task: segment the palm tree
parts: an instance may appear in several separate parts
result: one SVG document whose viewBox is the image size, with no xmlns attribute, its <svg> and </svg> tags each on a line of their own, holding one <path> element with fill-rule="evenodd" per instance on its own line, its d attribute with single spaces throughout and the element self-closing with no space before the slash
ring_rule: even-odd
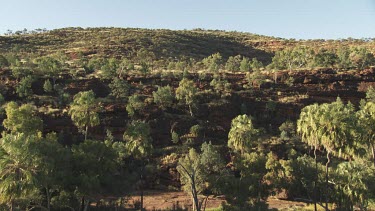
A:
<svg viewBox="0 0 375 211">
<path fill-rule="evenodd" d="M 5 135 L 0 141 L 0 201 L 9 204 L 11 210 L 13 210 L 17 200 L 27 198 L 36 191 L 35 180 L 35 176 L 37 172 L 37 166 L 34 165 L 32 157 L 33 145 L 33 139 L 37 138 L 34 136 L 26 136 L 22 134 L 10 135 Z"/>
<path fill-rule="evenodd" d="M 245 114 L 246 115 L 240 115 L 233 119 L 231 124 L 231 128 L 228 135 L 228 147 L 234 150 L 235 151 L 239 151 L 241 155 L 252 145 L 251 141 L 252 142 L 256 141 L 260 132 L 260 130 L 255 128 L 250 117 Z"/>
</svg>

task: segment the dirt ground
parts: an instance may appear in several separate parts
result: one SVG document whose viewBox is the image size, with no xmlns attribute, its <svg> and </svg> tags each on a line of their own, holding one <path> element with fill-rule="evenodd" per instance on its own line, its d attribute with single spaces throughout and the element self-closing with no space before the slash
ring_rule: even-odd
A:
<svg viewBox="0 0 375 211">
<path fill-rule="evenodd" d="M 186 194 L 187 193 L 174 191 L 170 192 L 152 191 L 146 191 L 144 195 L 144 207 L 148 210 L 162 210 L 171 209 L 175 207 L 186 208 L 190 209 L 192 206 L 191 197 Z M 292 210 L 296 208 L 302 208 L 306 206 L 307 203 L 282 200 L 279 200 L 275 198 L 268 198 L 267 202 L 270 208 L 281 210 L 285 210 L 289 209 Z M 226 202 L 225 201 L 224 197 L 217 197 L 211 196 L 207 198 L 206 208 L 216 208 L 220 206 L 222 202 Z M 128 206 L 132 207 L 133 204 L 140 201 L 140 196 L 132 196 L 128 202 Z"/>
</svg>

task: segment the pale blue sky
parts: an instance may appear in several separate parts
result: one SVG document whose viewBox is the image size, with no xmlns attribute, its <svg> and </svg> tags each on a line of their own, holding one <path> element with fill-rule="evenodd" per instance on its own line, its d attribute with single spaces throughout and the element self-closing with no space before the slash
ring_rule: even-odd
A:
<svg viewBox="0 0 375 211">
<path fill-rule="evenodd" d="M 357 38 L 375 38 L 375 0 L 0 0 L 0 33 L 4 33 L 7 29 L 16 30 L 42 28 L 50 29 L 73 26 L 90 27 L 102 26 L 149 28 L 185 29 L 201 28 L 248 32 L 279 37 L 300 39 L 319 38 L 327 39 L 352 37 Z"/>
</svg>

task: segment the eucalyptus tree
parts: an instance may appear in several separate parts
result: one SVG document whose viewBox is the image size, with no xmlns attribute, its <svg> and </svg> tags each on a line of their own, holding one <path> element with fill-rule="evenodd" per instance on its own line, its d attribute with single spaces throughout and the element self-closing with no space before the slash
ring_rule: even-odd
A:
<svg viewBox="0 0 375 211">
<path fill-rule="evenodd" d="M 40 57 L 35 60 L 35 62 L 40 73 L 44 75 L 52 78 L 53 84 L 54 86 L 56 83 L 56 81 L 58 77 L 62 72 L 63 68 L 62 69 L 62 65 L 59 60 L 53 57 L 47 56 L 43 56 L 45 57 Z"/>
<path fill-rule="evenodd" d="M 220 67 L 221 68 L 223 61 L 222 62 L 222 57 L 220 53 L 215 53 L 203 59 L 202 62 L 205 66 L 207 70 L 215 72 L 219 71 Z"/>
<path fill-rule="evenodd" d="M 34 78 L 30 75 L 22 78 L 21 79 L 19 83 L 16 88 L 16 92 L 18 95 L 18 96 L 22 98 L 31 96 L 33 94 L 32 87 L 32 83 L 34 82 Z"/>
<path fill-rule="evenodd" d="M 111 89 L 110 96 L 114 97 L 117 99 L 124 99 L 128 97 L 129 95 L 130 86 L 127 82 L 127 81 L 116 77 L 110 82 L 109 87 Z"/>
<path fill-rule="evenodd" d="M 145 107 L 145 102 L 141 99 L 140 95 L 136 94 L 135 94 L 128 97 L 128 101 L 126 107 L 126 111 L 127 111 L 129 116 L 132 117 L 138 112 L 142 111 Z"/>
<path fill-rule="evenodd" d="M 174 98 L 175 98 L 171 87 L 169 85 L 162 87 L 158 87 L 158 90 L 153 92 L 153 99 L 156 104 L 161 108 L 164 110 L 167 108 L 172 106 L 173 104 Z"/>
<path fill-rule="evenodd" d="M 180 174 L 180 180 L 183 188 L 187 193 L 191 195 L 193 203 L 193 210 L 198 211 L 202 210 L 203 202 L 205 201 L 199 201 L 199 195 L 206 191 L 210 192 L 214 192 L 221 188 L 217 187 L 218 186 L 220 178 L 221 180 L 225 173 L 225 164 L 223 160 L 218 152 L 211 143 L 204 142 L 201 147 L 201 153 L 198 152 L 193 148 L 189 150 L 189 152 L 179 159 L 177 169 Z"/>
<path fill-rule="evenodd" d="M 243 58 L 240 63 L 240 68 L 239 66 L 240 71 L 245 72 L 249 72 L 251 69 L 251 64 L 250 60 L 246 57 L 243 57 Z"/>
<path fill-rule="evenodd" d="M 179 86 L 176 90 L 176 99 L 182 102 L 189 107 L 189 111 L 191 116 L 193 116 L 193 113 L 192 108 L 194 105 L 196 101 L 196 95 L 198 91 L 196 87 L 195 86 L 194 82 L 185 78 L 180 81 Z"/>
<path fill-rule="evenodd" d="M 77 93 L 73 98 L 73 102 L 70 104 L 69 115 L 70 115 L 73 122 L 84 135 L 85 136 L 85 140 L 87 140 L 87 136 L 89 127 L 93 127 L 99 125 L 100 123 L 98 112 L 98 106 L 97 101 L 95 97 L 95 93 L 91 90 L 90 91 L 86 91 Z"/>
<path fill-rule="evenodd" d="M 88 210 L 88 208 L 92 199 L 99 194 L 102 194 L 109 190 L 117 184 L 115 178 L 116 174 L 118 174 L 117 152 L 111 147 L 107 146 L 104 142 L 88 140 L 86 140 L 78 145 L 73 145 L 71 150 L 72 152 L 72 168 L 73 178 L 71 184 L 75 188 L 74 193 L 78 200 L 82 200 L 81 210 Z"/>
<path fill-rule="evenodd" d="M 36 112 L 34 108 L 31 104 L 24 104 L 20 106 L 15 102 L 10 102 L 5 105 L 5 111 L 7 118 L 3 121 L 3 125 L 10 133 L 14 134 L 18 133 L 31 134 L 37 134 L 37 133 L 42 131 L 43 125 L 43 123 L 40 117 L 38 117 Z"/>
<path fill-rule="evenodd" d="M 241 55 L 236 55 L 238 56 L 230 56 L 227 61 L 225 65 L 225 69 L 230 71 L 235 72 L 239 70 L 240 68 L 241 59 Z"/>
<path fill-rule="evenodd" d="M 357 68 L 358 69 L 363 69 L 375 64 L 375 59 L 374 54 L 370 52 L 367 48 L 363 47 L 354 47 L 356 48 L 352 48 L 350 53 L 349 55 L 349 59 Z"/>
<path fill-rule="evenodd" d="M 228 135 L 228 147 L 235 151 L 236 152 L 240 152 L 240 154 L 244 154 L 246 152 L 253 146 L 257 143 L 260 134 L 260 130 L 255 128 L 252 122 L 251 117 L 244 114 L 245 115 L 240 115 L 233 119 L 231 123 L 231 128 Z"/>
</svg>

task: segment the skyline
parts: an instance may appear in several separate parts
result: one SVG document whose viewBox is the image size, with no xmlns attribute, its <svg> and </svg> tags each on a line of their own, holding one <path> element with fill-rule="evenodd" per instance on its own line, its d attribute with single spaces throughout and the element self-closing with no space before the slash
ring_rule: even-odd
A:
<svg viewBox="0 0 375 211">
<path fill-rule="evenodd" d="M 49 30 L 68 27 L 110 27 L 162 29 L 178 30 L 199 28 L 213 30 L 237 31 L 284 38 L 305 39 L 320 39 L 375 38 L 375 0 L 359 0 L 355 1 L 339 0 L 326 1 L 322 0 L 281 0 L 254 0 L 244 1 L 208 0 L 204 1 L 190 0 L 175 1 L 171 0 L 159 0 L 155 6 L 155 1 L 149 0 L 128 0 L 124 1 L 118 0 L 107 1 L 93 0 L 67 0 L 63 1 L 55 0 L 37 0 L 33 1 L 19 0 L 11 2 L 7 1 L 3 2 L 0 17 L 3 21 L 0 25 L 0 34 L 4 33 L 9 29 L 13 31 L 28 29 L 45 28 Z"/>
</svg>

